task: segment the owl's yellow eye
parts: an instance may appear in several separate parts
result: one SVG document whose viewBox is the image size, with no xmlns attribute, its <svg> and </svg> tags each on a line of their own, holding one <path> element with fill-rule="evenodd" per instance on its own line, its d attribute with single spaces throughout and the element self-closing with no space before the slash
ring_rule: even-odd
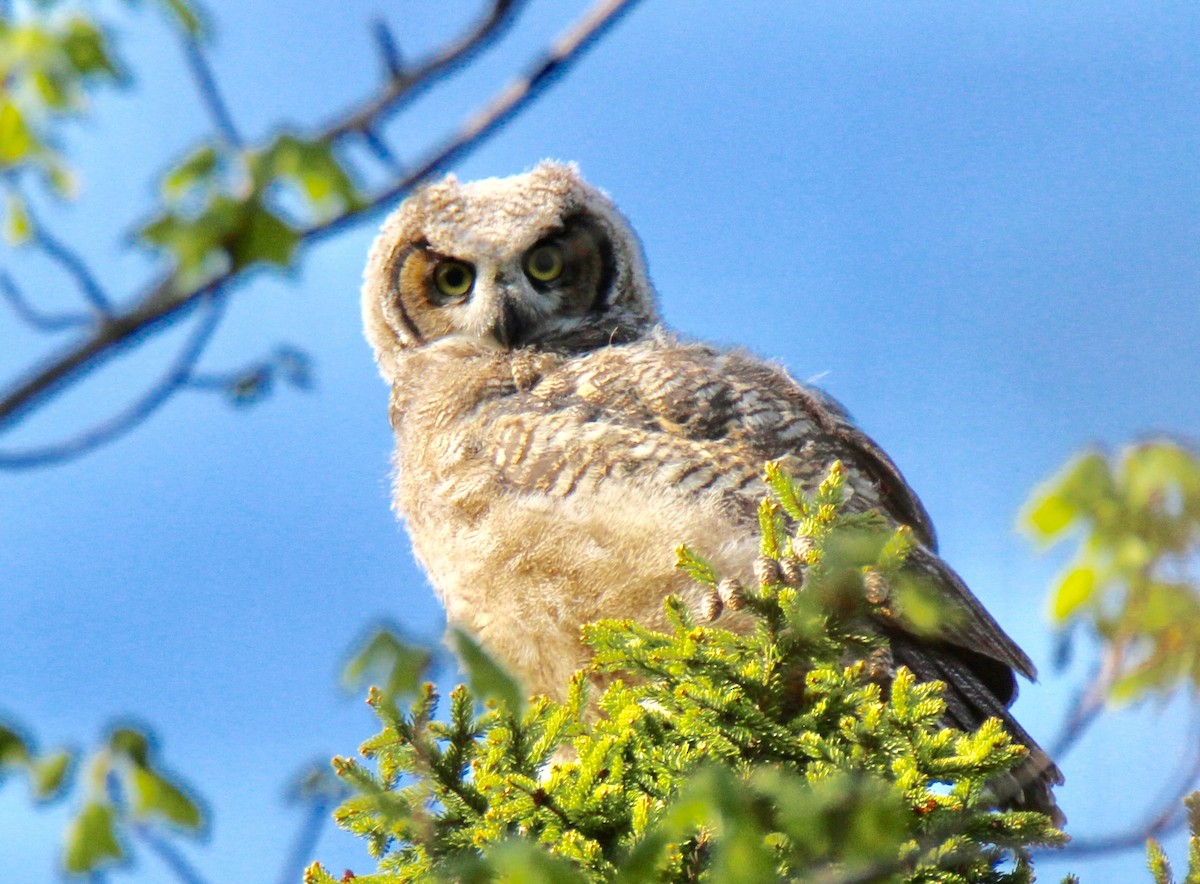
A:
<svg viewBox="0 0 1200 884">
<path fill-rule="evenodd" d="M 535 247 L 527 256 L 525 262 L 526 273 L 535 281 L 547 283 L 555 280 L 562 274 L 564 267 L 564 259 L 562 250 L 559 246 L 547 244 Z"/>
<path fill-rule="evenodd" d="M 474 269 L 469 265 L 460 261 L 448 260 L 438 265 L 434 273 L 434 282 L 438 290 L 442 295 L 453 298 L 463 297 L 471 290 L 474 280 Z"/>
</svg>

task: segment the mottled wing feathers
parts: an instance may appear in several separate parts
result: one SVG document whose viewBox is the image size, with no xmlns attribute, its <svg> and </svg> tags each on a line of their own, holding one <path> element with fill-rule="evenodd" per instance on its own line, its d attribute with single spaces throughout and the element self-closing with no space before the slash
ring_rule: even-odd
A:
<svg viewBox="0 0 1200 884">
<path fill-rule="evenodd" d="M 1032 662 L 999 626 L 949 566 L 933 552 L 934 535 L 927 514 L 895 465 L 869 437 L 853 426 L 845 412 L 830 397 L 795 382 L 780 369 L 738 351 L 722 353 L 701 345 L 681 345 L 666 337 L 627 346 L 610 347 L 572 358 L 541 356 L 525 382 L 528 388 L 480 418 L 484 421 L 509 487 L 564 496 L 597 479 L 648 477 L 660 487 L 680 487 L 693 493 L 718 495 L 750 526 L 763 488 L 760 476 L 763 463 L 777 459 L 809 489 L 822 479 L 834 460 L 842 461 L 847 470 L 851 509 L 876 509 L 898 522 L 912 527 L 921 545 L 913 554 L 912 565 L 931 578 L 952 612 L 942 634 L 946 642 L 1003 664 L 990 671 L 979 665 L 988 687 L 1007 703 L 1016 690 L 1008 666 L 1031 678 L 1036 674 Z"/>
</svg>

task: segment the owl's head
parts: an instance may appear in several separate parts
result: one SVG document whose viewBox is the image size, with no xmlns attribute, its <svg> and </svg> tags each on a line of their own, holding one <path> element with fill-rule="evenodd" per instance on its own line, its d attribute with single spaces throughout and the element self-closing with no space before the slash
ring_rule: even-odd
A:
<svg viewBox="0 0 1200 884">
<path fill-rule="evenodd" d="M 399 352 L 449 337 L 468 338 L 504 350 L 533 345 L 570 350 L 586 349 L 639 336 L 658 320 L 655 302 L 636 235 L 605 194 L 585 182 L 574 165 L 546 161 L 524 175 L 460 183 L 453 175 L 425 187 L 406 200 L 385 222 L 371 250 L 363 281 L 364 328 L 386 378 Z"/>
</svg>

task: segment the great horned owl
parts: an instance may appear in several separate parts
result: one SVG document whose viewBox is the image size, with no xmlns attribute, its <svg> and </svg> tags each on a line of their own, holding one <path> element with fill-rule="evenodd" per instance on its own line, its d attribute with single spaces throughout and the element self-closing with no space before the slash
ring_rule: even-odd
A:
<svg viewBox="0 0 1200 884">
<path fill-rule="evenodd" d="M 838 459 L 846 468 L 852 507 L 875 510 L 912 529 L 920 544 L 914 558 L 962 616 L 937 640 L 912 635 L 896 622 L 884 623 L 894 659 L 924 679 L 947 682 L 948 718 L 968 730 L 995 715 L 1031 750 L 1016 803 L 1058 814 L 1050 789 L 1062 776 L 1006 710 L 1017 692 L 1012 671 L 1034 678 L 1034 666 L 937 554 L 933 528 L 921 504 L 890 459 L 828 397 L 752 354 L 681 341 L 661 327 L 637 236 L 605 195 L 582 180 L 574 166 L 545 162 L 523 175 L 460 184 L 453 176 L 419 190 L 386 221 L 371 251 L 362 292 L 365 330 L 391 394 L 390 417 L 396 440 L 395 507 L 452 623 L 464 627 L 533 691 L 561 698 L 570 675 L 587 661 L 579 627 L 602 617 L 632 618 L 662 626 L 664 595 L 675 593 L 699 607 L 706 593 L 675 568 L 674 548 L 682 542 L 704 552 L 721 574 L 750 579 L 758 553 L 755 511 L 764 492 L 762 464 L 774 459 L 811 488 Z"/>
</svg>

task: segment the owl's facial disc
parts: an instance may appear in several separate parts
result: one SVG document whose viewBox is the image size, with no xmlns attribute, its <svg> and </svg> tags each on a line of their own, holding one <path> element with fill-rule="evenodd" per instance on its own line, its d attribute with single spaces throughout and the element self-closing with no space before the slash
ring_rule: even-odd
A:
<svg viewBox="0 0 1200 884">
<path fill-rule="evenodd" d="M 536 336 L 538 331 L 554 331 L 562 327 L 563 322 L 600 312 L 606 307 L 615 275 L 612 245 L 596 223 L 583 214 L 567 217 L 561 228 L 541 238 L 523 253 L 520 260 L 521 272 L 527 285 L 524 298 L 519 298 L 517 305 L 520 312 L 529 316 L 530 331 Z"/>
<path fill-rule="evenodd" d="M 539 238 L 518 255 L 485 248 L 455 249 L 472 254 L 443 254 L 425 240 L 412 245 L 400 263 L 398 274 L 399 311 L 421 341 L 428 341 L 452 335 L 477 337 L 510 350 L 560 333 L 577 325 L 586 316 L 604 311 L 615 275 L 612 245 L 598 224 L 582 214 L 569 216 L 559 228 Z"/>
</svg>

